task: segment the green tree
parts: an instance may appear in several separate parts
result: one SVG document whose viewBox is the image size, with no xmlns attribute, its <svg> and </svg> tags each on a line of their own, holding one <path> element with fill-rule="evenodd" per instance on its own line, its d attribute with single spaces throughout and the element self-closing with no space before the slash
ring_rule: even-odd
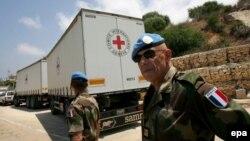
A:
<svg viewBox="0 0 250 141">
<path fill-rule="evenodd" d="M 4 86 L 4 81 L 1 77 L 0 80 L 0 86 Z"/>
<path fill-rule="evenodd" d="M 201 18 L 203 13 L 202 12 L 202 8 L 200 7 L 196 7 L 198 8 L 188 9 L 189 17 L 197 20 L 201 20 L 199 19 Z"/>
<path fill-rule="evenodd" d="M 199 6 L 188 10 L 189 17 L 194 19 L 199 20 L 205 18 L 210 15 L 213 14 L 217 13 L 217 14 L 224 11 L 229 11 L 231 7 L 226 6 L 219 4 L 215 1 L 210 1 L 205 3 L 201 6 Z"/>
<path fill-rule="evenodd" d="M 223 9 L 224 6 L 220 4 L 219 4 L 215 1 L 211 1 L 207 2 L 203 4 L 203 9 L 202 7 L 203 14 L 208 13 L 216 12 L 222 9 Z"/>
<path fill-rule="evenodd" d="M 150 12 L 143 15 L 143 18 L 145 27 L 145 31 L 149 33 L 159 32 L 163 30 L 164 30 L 164 29 L 170 22 L 169 18 L 168 16 L 164 16 L 160 14 L 157 12 Z"/>
</svg>

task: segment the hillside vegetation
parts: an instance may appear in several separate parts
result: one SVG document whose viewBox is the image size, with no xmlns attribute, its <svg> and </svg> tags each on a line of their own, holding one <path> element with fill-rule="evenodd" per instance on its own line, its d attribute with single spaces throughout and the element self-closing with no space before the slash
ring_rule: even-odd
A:
<svg viewBox="0 0 250 141">
<path fill-rule="evenodd" d="M 157 33 L 162 35 L 166 39 L 166 43 L 168 47 L 172 49 L 174 57 L 192 53 L 196 52 L 205 51 L 217 48 L 220 48 L 238 45 L 250 43 L 250 27 L 244 21 L 238 20 L 239 13 L 236 17 L 231 15 L 232 13 L 241 11 L 248 12 L 247 14 L 250 15 L 250 4 L 249 0 L 240 0 L 236 6 L 226 6 L 213 1 L 207 2 L 201 6 L 189 9 L 189 17 L 191 20 L 177 25 L 173 25 L 167 15 L 162 15 L 155 11 L 147 13 L 143 16 L 145 27 L 146 32 L 151 33 Z"/>
</svg>

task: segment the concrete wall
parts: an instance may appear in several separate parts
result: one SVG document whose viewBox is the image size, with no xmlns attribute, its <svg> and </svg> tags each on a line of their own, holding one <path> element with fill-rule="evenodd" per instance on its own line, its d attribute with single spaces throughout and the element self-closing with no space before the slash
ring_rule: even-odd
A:
<svg viewBox="0 0 250 141">
<path fill-rule="evenodd" d="M 226 94 L 231 97 L 241 98 L 245 98 L 247 93 L 250 89 L 250 44 L 245 45 L 226 48 L 212 50 L 210 51 L 192 54 L 174 58 L 172 60 L 173 65 L 178 69 L 182 71 L 191 71 L 195 72 L 199 74 L 207 81 L 211 83 L 216 85 L 220 90 Z"/>
</svg>

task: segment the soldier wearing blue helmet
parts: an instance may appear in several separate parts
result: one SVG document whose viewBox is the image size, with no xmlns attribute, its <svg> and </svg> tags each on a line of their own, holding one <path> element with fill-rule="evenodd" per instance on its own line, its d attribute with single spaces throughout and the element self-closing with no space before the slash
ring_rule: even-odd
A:
<svg viewBox="0 0 250 141">
<path fill-rule="evenodd" d="M 95 99 L 87 93 L 88 79 L 85 74 L 79 71 L 77 71 L 72 74 L 71 79 L 71 87 L 74 93 L 74 97 L 68 109 L 67 116 L 69 131 L 69 136 L 71 141 L 98 141 L 99 133 L 99 124 L 98 126 L 99 120 L 99 110 L 98 105 Z"/>
<path fill-rule="evenodd" d="M 171 63 L 171 50 L 166 45 L 163 38 L 157 34 L 144 33 L 137 41 L 132 52 L 132 60 L 137 63 L 141 72 L 145 79 L 151 83 L 144 99 L 143 107 L 142 132 L 142 137 L 143 141 L 167 141 L 165 140 L 174 141 L 209 141 L 214 140 L 215 135 L 216 135 L 225 140 L 232 140 L 231 131 L 237 127 L 250 127 L 250 116 L 241 106 L 230 100 L 220 91 L 215 86 L 204 81 L 199 75 L 192 73 L 180 73 Z"/>
</svg>

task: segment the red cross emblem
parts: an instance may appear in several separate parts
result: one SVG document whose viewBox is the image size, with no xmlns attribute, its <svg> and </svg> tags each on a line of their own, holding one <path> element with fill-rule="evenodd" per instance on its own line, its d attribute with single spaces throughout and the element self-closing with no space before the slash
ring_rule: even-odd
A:
<svg viewBox="0 0 250 141">
<path fill-rule="evenodd" d="M 118 34 L 116 37 L 116 40 L 113 40 L 113 44 L 117 45 L 118 50 L 121 50 L 121 46 L 124 45 L 125 45 L 125 41 L 121 40 L 120 36 Z"/>
<path fill-rule="evenodd" d="M 123 31 L 119 29 L 111 29 L 113 30 L 109 31 L 106 37 L 106 40 L 107 46 L 111 53 L 112 53 L 117 56 L 124 56 L 128 54 L 130 50 L 130 41 L 128 35 Z"/>
</svg>

